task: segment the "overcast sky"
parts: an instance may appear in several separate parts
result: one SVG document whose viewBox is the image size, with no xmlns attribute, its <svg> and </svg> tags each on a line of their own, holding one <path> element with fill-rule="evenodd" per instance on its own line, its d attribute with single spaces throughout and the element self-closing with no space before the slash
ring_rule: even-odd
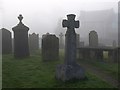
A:
<svg viewBox="0 0 120 90">
<path fill-rule="evenodd" d="M 117 11 L 117 2 L 120 0 L 3 0 L 1 1 L 0 2 L 0 22 L 2 25 L 2 27 L 0 23 L 0 27 L 0 28 L 4 27 L 12 32 L 12 27 L 16 26 L 18 24 L 18 20 L 17 18 L 19 14 L 22 14 L 24 18 L 23 21 L 24 24 L 30 28 L 29 33 L 31 33 L 35 32 L 40 34 L 41 35 L 47 33 L 45 32 L 54 33 L 55 28 L 57 27 L 57 23 L 60 18 L 66 18 L 66 15 L 72 13 L 76 14 L 78 18 L 80 15 L 80 11 L 83 10 L 87 10 L 85 11 L 92 10 L 100 10 L 114 8 L 115 11 Z M 2 18 L 2 22 L 1 21 Z"/>
</svg>

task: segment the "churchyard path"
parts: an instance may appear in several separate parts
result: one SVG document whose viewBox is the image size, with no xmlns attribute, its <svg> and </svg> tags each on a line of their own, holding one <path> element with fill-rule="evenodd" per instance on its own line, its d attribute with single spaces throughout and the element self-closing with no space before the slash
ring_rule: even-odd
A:
<svg viewBox="0 0 120 90">
<path fill-rule="evenodd" d="M 109 83 L 115 87 L 118 87 L 118 80 L 117 80 L 111 77 L 113 76 L 109 75 L 106 73 L 101 69 L 97 67 L 95 67 L 89 64 L 82 62 L 80 62 L 80 64 L 84 69 L 85 67 L 85 70 L 94 74 L 98 77 L 105 81 L 105 82 Z"/>
</svg>

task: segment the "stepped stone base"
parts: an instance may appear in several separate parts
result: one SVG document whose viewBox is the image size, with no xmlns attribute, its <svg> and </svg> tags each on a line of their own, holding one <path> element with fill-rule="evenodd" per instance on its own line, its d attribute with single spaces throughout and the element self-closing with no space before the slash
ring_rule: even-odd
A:
<svg viewBox="0 0 120 90">
<path fill-rule="evenodd" d="M 77 64 L 75 65 L 69 65 L 61 64 L 63 65 L 58 65 L 56 69 L 56 77 L 55 75 L 56 79 L 63 81 L 63 82 L 76 79 L 81 79 L 79 80 L 84 79 L 85 79 L 85 71 L 81 66 Z"/>
</svg>

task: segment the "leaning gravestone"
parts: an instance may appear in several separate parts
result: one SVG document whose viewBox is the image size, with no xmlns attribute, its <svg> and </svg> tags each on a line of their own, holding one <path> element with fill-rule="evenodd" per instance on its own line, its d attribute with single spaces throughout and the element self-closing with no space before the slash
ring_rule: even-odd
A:
<svg viewBox="0 0 120 90">
<path fill-rule="evenodd" d="M 97 32 L 93 30 L 94 31 L 90 31 L 89 36 L 89 46 L 92 47 L 97 47 L 98 45 L 98 36 Z"/>
<path fill-rule="evenodd" d="M 76 63 L 76 34 L 74 28 L 79 28 L 79 21 L 75 21 L 74 18 L 75 20 L 75 16 L 74 14 L 70 14 L 68 15 L 67 16 L 68 20 L 63 20 L 63 24 L 62 22 L 63 27 L 67 27 L 67 29 L 65 37 L 65 61 L 63 65 L 58 65 L 56 69 L 56 77 L 58 80 L 67 81 L 74 79 L 84 79 L 85 77 L 85 72 L 83 68 L 79 65 Z"/>
<path fill-rule="evenodd" d="M 42 36 L 42 57 L 43 61 L 49 61 L 58 60 L 59 58 L 59 41 L 58 37 L 57 37 L 54 35 L 48 33 Z"/>
<path fill-rule="evenodd" d="M 22 15 L 19 15 L 18 19 L 20 20 L 19 24 L 11 29 L 14 31 L 14 56 L 17 58 L 22 58 L 30 56 L 29 55 L 29 51 L 28 38 L 28 32 L 29 28 L 22 23 L 22 19 L 23 19 Z"/>
<path fill-rule="evenodd" d="M 34 53 L 35 53 L 35 51 L 39 50 L 39 34 L 31 33 L 33 34 L 29 34 L 29 49 L 31 54 Z"/>
<path fill-rule="evenodd" d="M 12 41 L 11 32 L 4 28 L 0 29 L 2 30 L 2 54 L 8 54 L 12 53 Z"/>
</svg>

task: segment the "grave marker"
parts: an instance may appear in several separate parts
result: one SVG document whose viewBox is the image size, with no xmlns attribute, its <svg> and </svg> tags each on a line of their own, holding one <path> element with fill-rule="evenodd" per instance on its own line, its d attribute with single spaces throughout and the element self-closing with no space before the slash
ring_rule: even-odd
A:
<svg viewBox="0 0 120 90">
<path fill-rule="evenodd" d="M 89 46 L 92 47 L 97 47 L 98 45 L 98 36 L 97 32 L 93 30 L 94 31 L 90 31 L 89 36 Z"/>
<path fill-rule="evenodd" d="M 58 37 L 57 37 L 54 35 L 48 33 L 42 36 L 42 57 L 43 61 L 49 61 L 58 60 L 59 58 L 59 41 Z"/>
<path fill-rule="evenodd" d="M 76 34 L 74 28 L 79 28 L 79 21 L 75 21 L 75 16 L 74 14 L 70 14 L 68 15 L 67 16 L 68 20 L 63 20 L 63 24 L 62 22 L 63 27 L 67 27 L 67 29 L 65 37 L 65 61 L 63 65 L 58 65 L 56 69 L 56 79 L 64 81 L 68 81 L 74 79 L 84 79 L 85 77 L 85 72 L 83 68 L 79 65 L 76 63 Z"/>
<path fill-rule="evenodd" d="M 2 30 L 2 54 L 8 54 L 12 53 L 12 41 L 11 32 L 8 30 L 4 28 L 0 29 Z"/>
<path fill-rule="evenodd" d="M 22 19 L 23 19 L 22 15 L 20 14 L 18 18 L 20 22 L 19 23 L 18 25 L 12 28 L 12 29 L 14 33 L 14 57 L 18 58 L 22 58 L 30 56 L 29 55 L 29 51 L 28 38 L 28 32 L 29 28 L 22 23 Z"/>
<path fill-rule="evenodd" d="M 39 34 L 31 33 L 33 34 L 29 34 L 29 45 L 30 53 L 32 54 L 36 52 L 38 49 L 39 51 Z"/>
</svg>

